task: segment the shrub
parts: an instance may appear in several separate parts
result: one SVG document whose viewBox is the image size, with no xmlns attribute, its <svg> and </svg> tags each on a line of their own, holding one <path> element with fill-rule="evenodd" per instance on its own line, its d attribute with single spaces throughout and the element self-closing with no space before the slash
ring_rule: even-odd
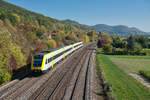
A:
<svg viewBox="0 0 150 100">
<path fill-rule="evenodd" d="M 110 44 L 108 44 L 104 46 L 103 49 L 104 53 L 108 54 L 112 53 L 112 45 Z"/>
<path fill-rule="evenodd" d="M 49 42 L 49 44 L 50 48 L 54 48 L 53 49 L 57 47 L 57 44 L 55 40 L 54 39 L 50 39 Z"/>
<path fill-rule="evenodd" d="M 0 84 L 6 83 L 7 82 L 11 80 L 11 75 L 7 72 L 5 72 L 1 71 L 0 74 Z"/>
</svg>

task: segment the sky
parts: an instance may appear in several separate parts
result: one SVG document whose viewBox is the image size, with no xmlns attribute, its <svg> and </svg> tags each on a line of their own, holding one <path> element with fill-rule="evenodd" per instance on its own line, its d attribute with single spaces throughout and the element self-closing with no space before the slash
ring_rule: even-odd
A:
<svg viewBox="0 0 150 100">
<path fill-rule="evenodd" d="M 79 22 L 82 24 L 92 25 L 99 24 L 118 25 L 125 25 L 131 27 L 136 27 L 146 32 L 150 32 L 150 0 L 4 0 L 14 4 L 22 7 L 32 11 L 44 14 L 46 16 L 61 20 L 68 19 L 74 20 Z"/>
</svg>

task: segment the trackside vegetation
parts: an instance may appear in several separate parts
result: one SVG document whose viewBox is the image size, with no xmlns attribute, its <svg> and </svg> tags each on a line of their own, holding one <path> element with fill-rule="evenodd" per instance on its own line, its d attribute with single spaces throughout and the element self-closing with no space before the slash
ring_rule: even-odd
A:
<svg viewBox="0 0 150 100">
<path fill-rule="evenodd" d="M 104 75 L 107 82 L 112 85 L 112 90 L 114 94 L 115 99 L 118 100 L 149 100 L 150 96 L 150 91 L 148 89 L 135 79 L 133 78 L 129 75 L 123 70 L 121 69 L 111 61 L 107 55 L 101 54 L 101 53 L 98 49 L 97 52 L 96 59 L 100 62 L 100 66 L 103 71 L 104 71 Z"/>
<path fill-rule="evenodd" d="M 139 73 L 140 74 L 149 80 L 150 80 L 150 71 L 148 71 L 140 70 Z"/>
<path fill-rule="evenodd" d="M 0 84 L 8 82 L 11 78 L 11 75 L 7 72 L 3 73 L 5 72 L 0 72 Z"/>
</svg>

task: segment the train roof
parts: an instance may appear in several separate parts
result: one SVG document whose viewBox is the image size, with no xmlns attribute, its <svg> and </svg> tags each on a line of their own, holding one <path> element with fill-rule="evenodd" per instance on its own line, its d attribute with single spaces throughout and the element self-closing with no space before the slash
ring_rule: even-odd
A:
<svg viewBox="0 0 150 100">
<path fill-rule="evenodd" d="M 63 46 L 55 49 L 44 51 L 43 51 L 40 53 L 35 55 L 35 56 L 40 55 L 44 56 L 45 55 L 52 52 L 60 49 L 65 47 L 67 46 Z"/>
<path fill-rule="evenodd" d="M 35 56 L 43 56 L 47 54 L 62 48 L 67 47 L 67 46 L 73 45 L 74 43 L 72 43 L 68 45 L 62 46 L 62 47 L 59 47 L 55 49 L 52 49 L 52 50 L 43 51 L 38 54 L 35 54 Z M 75 44 L 76 44 L 76 43 Z"/>
</svg>

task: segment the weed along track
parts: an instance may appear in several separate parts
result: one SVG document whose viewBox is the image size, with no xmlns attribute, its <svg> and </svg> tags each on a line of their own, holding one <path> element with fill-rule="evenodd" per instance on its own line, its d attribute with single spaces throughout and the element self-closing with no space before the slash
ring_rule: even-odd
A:
<svg viewBox="0 0 150 100">
<path fill-rule="evenodd" d="M 2 100 L 8 99 L 15 100 L 61 100 L 59 99 L 68 100 L 92 100 L 91 96 L 92 90 L 90 85 L 91 85 L 90 68 L 92 63 L 91 58 L 93 52 L 94 44 L 92 43 L 84 45 L 81 49 L 80 49 L 69 56 L 63 61 L 58 64 L 52 69 L 48 72 L 42 75 L 37 76 L 33 76 L 29 75 L 27 76 L 23 79 L 19 81 L 11 87 L 11 86 L 3 89 L 1 90 L 0 95 Z"/>
</svg>

